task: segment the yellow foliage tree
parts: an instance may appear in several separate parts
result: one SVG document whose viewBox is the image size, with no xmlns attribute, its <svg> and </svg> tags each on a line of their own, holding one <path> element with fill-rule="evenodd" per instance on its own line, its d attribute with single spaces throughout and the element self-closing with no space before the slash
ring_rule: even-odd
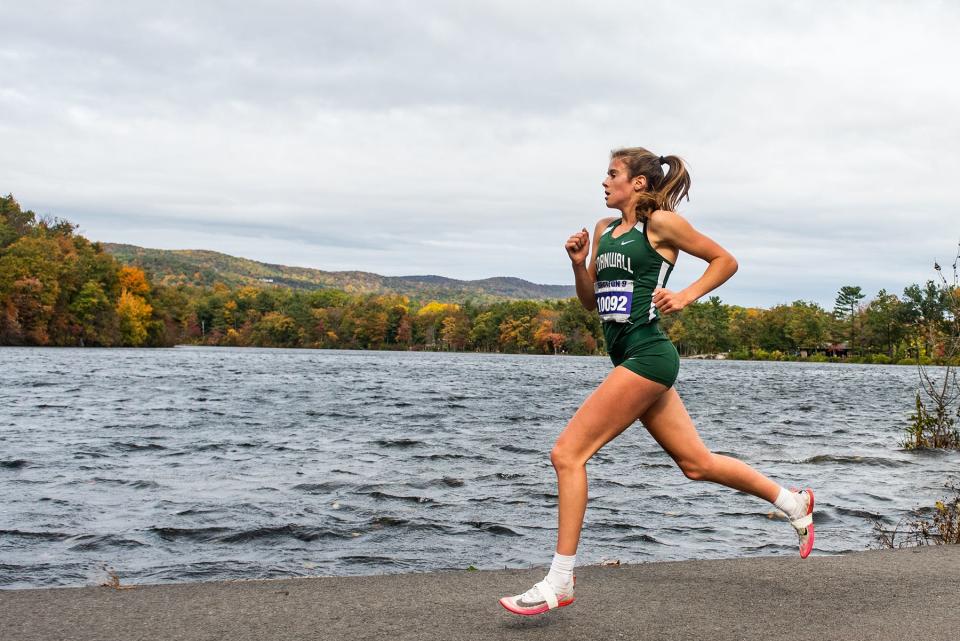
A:
<svg viewBox="0 0 960 641">
<path fill-rule="evenodd" d="M 456 316 L 447 316 L 442 320 L 441 340 L 447 348 L 460 351 L 464 349 L 469 338 L 470 327 L 469 320 L 465 315 L 458 315 Z"/>
<path fill-rule="evenodd" d="M 121 288 L 132 294 L 139 296 L 144 296 L 149 293 L 150 287 L 144 272 L 136 267 L 128 266 L 124 266 L 120 269 L 119 278 Z"/>
<path fill-rule="evenodd" d="M 437 316 L 445 316 L 458 313 L 460 309 L 460 305 L 449 303 L 443 303 L 435 301 L 432 301 L 425 305 L 417 312 L 418 316 L 428 316 L 432 315 Z"/>
<path fill-rule="evenodd" d="M 152 308 L 143 298 L 123 289 L 117 303 L 116 309 L 120 322 L 122 344 L 128 346 L 141 346 L 147 338 L 147 324 L 152 314 Z"/>
<path fill-rule="evenodd" d="M 228 300 L 223 307 L 223 312 L 224 324 L 227 326 L 235 329 L 238 321 L 238 314 L 237 316 L 238 306 L 235 300 Z"/>
<path fill-rule="evenodd" d="M 255 300 L 260 291 L 258 288 L 250 286 L 244 286 L 237 290 L 234 294 L 237 301 L 248 303 Z"/>
</svg>

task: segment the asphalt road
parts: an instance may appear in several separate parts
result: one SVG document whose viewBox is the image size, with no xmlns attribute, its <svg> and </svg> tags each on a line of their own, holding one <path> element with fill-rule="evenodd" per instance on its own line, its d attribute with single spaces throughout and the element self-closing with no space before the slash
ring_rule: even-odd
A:
<svg viewBox="0 0 960 641">
<path fill-rule="evenodd" d="M 615 567 L 578 567 L 576 603 L 537 617 L 516 617 L 497 605 L 498 596 L 521 592 L 543 577 L 545 569 L 433 573 L 356 577 L 331 577 L 135 586 L 130 589 L 95 587 L 0 591 L 0 641 L 108 640 L 112 641 L 217 640 L 444 640 L 490 639 L 613 640 L 811 640 L 960 640 L 960 546 L 941 546 L 829 556 L 783 557 L 656 563 Z"/>
</svg>

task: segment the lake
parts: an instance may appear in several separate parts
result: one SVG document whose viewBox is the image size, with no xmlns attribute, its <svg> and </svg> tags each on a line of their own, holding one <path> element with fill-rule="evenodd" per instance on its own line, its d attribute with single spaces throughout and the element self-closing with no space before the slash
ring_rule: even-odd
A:
<svg viewBox="0 0 960 641">
<path fill-rule="evenodd" d="M 556 483 L 548 452 L 567 420 L 612 367 L 606 357 L 179 347 L 171 349 L 0 348 L 0 588 L 95 585 L 113 570 L 124 584 L 300 576 L 370 574 L 467 568 L 492 569 L 550 564 L 556 527 Z M 873 544 L 873 516 L 890 524 L 948 494 L 943 482 L 960 469 L 960 452 L 906 452 L 899 445 L 918 383 L 915 368 L 869 365 L 683 360 L 677 387 L 709 448 L 741 458 L 783 485 L 815 488 L 818 555 L 862 550 Z M 688 481 L 638 422 L 589 462 L 590 498 L 577 563 L 650 561 L 796 554 L 796 534 L 768 503 L 717 485 Z"/>
</svg>

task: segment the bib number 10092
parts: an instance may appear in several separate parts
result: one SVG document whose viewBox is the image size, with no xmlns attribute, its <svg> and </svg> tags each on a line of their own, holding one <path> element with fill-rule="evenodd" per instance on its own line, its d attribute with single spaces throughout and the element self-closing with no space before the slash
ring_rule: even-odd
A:
<svg viewBox="0 0 960 641">
<path fill-rule="evenodd" d="M 610 294 L 598 298 L 598 309 L 601 314 L 605 313 L 620 312 L 629 312 L 628 306 L 629 298 L 625 295 L 618 295 Z"/>
<path fill-rule="evenodd" d="M 597 281 L 595 285 L 595 294 L 598 312 L 602 321 L 627 322 L 629 318 L 632 304 L 633 290 L 633 281 Z"/>
</svg>

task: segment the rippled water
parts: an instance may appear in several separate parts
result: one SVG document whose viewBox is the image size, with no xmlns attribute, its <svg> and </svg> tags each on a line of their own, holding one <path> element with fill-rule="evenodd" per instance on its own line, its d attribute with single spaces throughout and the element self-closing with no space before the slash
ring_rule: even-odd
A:
<svg viewBox="0 0 960 641">
<path fill-rule="evenodd" d="M 556 480 L 548 456 L 553 442 L 579 404 L 610 370 L 606 358 L 182 347 L 165 350 L 2 348 L 0 352 L 0 588 L 98 584 L 112 568 L 123 583 L 155 583 L 300 575 L 343 575 L 444 569 L 520 567 L 550 562 L 555 533 Z M 892 521 L 945 495 L 944 480 L 960 468 L 958 453 L 910 453 L 898 446 L 916 385 L 916 371 L 910 367 L 684 360 L 677 386 L 706 443 L 715 451 L 740 457 L 785 485 L 811 485 L 817 492 L 817 554 L 861 550 L 872 543 L 872 514 Z M 715 485 L 688 481 L 638 423 L 599 453 L 588 466 L 591 495 L 578 563 L 797 554 L 794 531 L 765 502 Z"/>
</svg>

